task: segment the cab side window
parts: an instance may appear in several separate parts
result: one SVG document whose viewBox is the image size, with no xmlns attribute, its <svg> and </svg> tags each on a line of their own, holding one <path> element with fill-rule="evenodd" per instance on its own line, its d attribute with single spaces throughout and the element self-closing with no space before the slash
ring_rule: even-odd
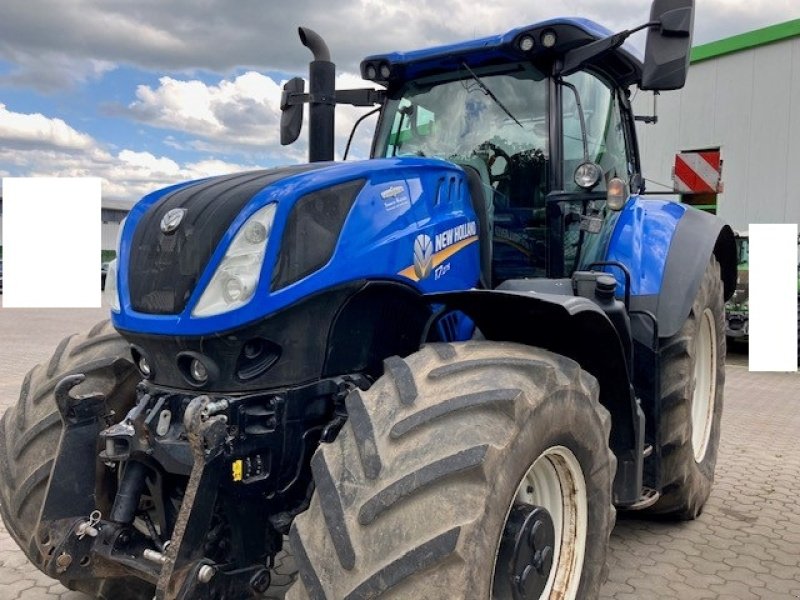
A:
<svg viewBox="0 0 800 600">
<path fill-rule="evenodd" d="M 605 175 L 594 191 L 604 191 L 608 180 L 616 176 L 628 182 L 632 173 L 625 140 L 624 126 L 621 116 L 619 99 L 613 89 L 599 78 L 589 72 L 578 72 L 564 79 L 578 90 L 586 123 L 586 132 L 589 160 L 600 165 Z M 564 170 L 563 177 L 565 191 L 580 191 L 574 180 L 575 168 L 584 161 L 584 148 L 578 109 L 575 94 L 566 85 L 562 90 Z"/>
</svg>

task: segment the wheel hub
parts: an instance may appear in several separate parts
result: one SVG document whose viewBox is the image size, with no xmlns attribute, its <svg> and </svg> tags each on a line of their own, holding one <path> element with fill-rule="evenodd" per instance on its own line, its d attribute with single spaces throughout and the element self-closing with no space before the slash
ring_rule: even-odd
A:
<svg viewBox="0 0 800 600">
<path fill-rule="evenodd" d="M 507 582 L 511 597 L 515 600 L 538 600 L 545 590 L 553 563 L 555 539 L 555 528 L 550 514 L 545 508 L 528 504 L 516 503 L 510 512 L 503 535 L 498 560 L 498 570 L 503 569 L 507 574 Z"/>
</svg>

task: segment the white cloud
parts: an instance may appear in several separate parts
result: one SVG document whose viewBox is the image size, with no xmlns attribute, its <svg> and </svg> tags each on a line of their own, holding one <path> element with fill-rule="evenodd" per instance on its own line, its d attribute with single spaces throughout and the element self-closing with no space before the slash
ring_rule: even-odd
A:
<svg viewBox="0 0 800 600">
<path fill-rule="evenodd" d="M 92 147 L 93 141 L 91 137 L 77 131 L 60 119 L 52 119 L 38 113 L 34 114 L 26 114 L 9 111 L 4 104 L 0 103 L 0 138 L 6 146 L 21 147 L 32 147 L 30 146 L 57 148 L 65 151 L 86 150 Z"/>
<path fill-rule="evenodd" d="M 202 151 L 226 149 L 252 155 L 261 155 L 284 162 L 303 160 L 304 142 L 288 148 L 282 148 L 279 143 L 280 103 L 283 82 L 254 71 L 249 71 L 230 80 L 224 79 L 213 85 L 208 85 L 198 80 L 181 80 L 170 77 L 161 77 L 158 87 L 138 86 L 135 100 L 127 108 L 128 114 L 147 124 L 174 131 L 179 131 L 201 139 L 192 143 L 194 148 Z M 339 156 L 343 152 L 347 138 L 357 118 L 370 109 L 340 105 L 336 109 L 336 146 Z M 365 158 L 368 154 L 372 129 L 365 123 L 359 130 L 354 142 L 354 154 Z M 336 89 L 350 89 L 365 86 L 365 82 L 357 75 L 344 73 L 337 76 Z"/>
<path fill-rule="evenodd" d="M 181 165 L 171 158 L 140 151 L 125 149 L 112 153 L 89 135 L 76 130 L 60 119 L 47 117 L 40 114 L 28 114 L 11 112 L 0 103 L 0 162 L 3 166 L 2 175 L 48 176 L 81 177 L 92 176 L 103 178 L 103 194 L 106 198 L 134 201 L 154 190 L 180 181 L 257 168 L 252 165 L 237 164 L 211 158 Z"/>
<path fill-rule="evenodd" d="M 206 139 L 241 145 L 253 146 L 272 145 L 277 141 L 277 125 L 279 121 L 280 83 L 256 72 L 249 72 L 230 80 L 222 80 L 216 85 L 209 85 L 197 80 L 178 80 L 171 77 L 161 77 L 157 88 L 141 85 L 136 88 L 136 100 L 129 106 L 130 113 L 138 119 L 149 124 L 168 129 L 186 132 Z"/>
<path fill-rule="evenodd" d="M 118 153 L 117 157 L 121 163 L 129 167 L 139 169 L 143 169 L 151 173 L 161 175 L 173 175 L 180 171 L 180 167 L 174 160 L 164 157 L 157 157 L 148 152 L 137 152 L 125 149 Z"/>
</svg>

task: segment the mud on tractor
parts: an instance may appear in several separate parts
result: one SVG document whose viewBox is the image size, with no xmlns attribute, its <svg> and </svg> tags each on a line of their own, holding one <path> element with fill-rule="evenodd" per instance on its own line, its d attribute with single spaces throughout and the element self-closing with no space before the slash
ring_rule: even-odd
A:
<svg viewBox="0 0 800 600">
<path fill-rule="evenodd" d="M 131 210 L 121 233 L 117 264 L 110 269 L 111 320 L 61 342 L 49 362 L 35 367 L 24 380 L 18 404 L 5 413 L 0 430 L 0 509 L 8 530 L 36 567 L 71 588 L 108 599 L 289 597 L 294 598 L 472 598 L 479 599 L 596 598 L 605 575 L 608 540 L 618 509 L 687 520 L 700 515 L 714 479 L 723 398 L 726 300 L 736 288 L 736 254 L 732 230 L 715 217 L 675 202 L 645 198 L 630 98 L 631 87 L 659 91 L 683 87 L 693 22 L 693 0 L 656 0 L 645 26 L 615 34 L 586 19 L 555 19 L 482 39 L 430 49 L 374 55 L 362 61 L 361 71 L 378 89 L 333 90 L 334 67 L 323 39 L 303 28 L 300 39 L 313 53 L 308 94 L 301 78 L 287 83 L 283 99 L 282 141 L 297 139 L 309 103 L 309 163 L 183 183 L 147 195 Z M 333 162 L 333 120 L 336 103 L 379 107 L 370 160 Z M 300 571 L 296 581 L 276 573 L 275 557 L 288 550 Z M 625 44 L 629 34 L 648 31 L 643 61 Z"/>
</svg>

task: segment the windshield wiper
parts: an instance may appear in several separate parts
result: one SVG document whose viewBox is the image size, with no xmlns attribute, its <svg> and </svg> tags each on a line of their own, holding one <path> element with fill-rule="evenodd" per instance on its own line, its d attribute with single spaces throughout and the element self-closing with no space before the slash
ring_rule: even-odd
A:
<svg viewBox="0 0 800 600">
<path fill-rule="evenodd" d="M 470 68 L 466 63 L 462 62 L 462 66 L 467 70 L 471 77 L 483 92 L 488 96 L 519 126 L 524 129 L 523 125 L 520 122 L 509 110 L 495 95 L 480 79 Z"/>
</svg>

